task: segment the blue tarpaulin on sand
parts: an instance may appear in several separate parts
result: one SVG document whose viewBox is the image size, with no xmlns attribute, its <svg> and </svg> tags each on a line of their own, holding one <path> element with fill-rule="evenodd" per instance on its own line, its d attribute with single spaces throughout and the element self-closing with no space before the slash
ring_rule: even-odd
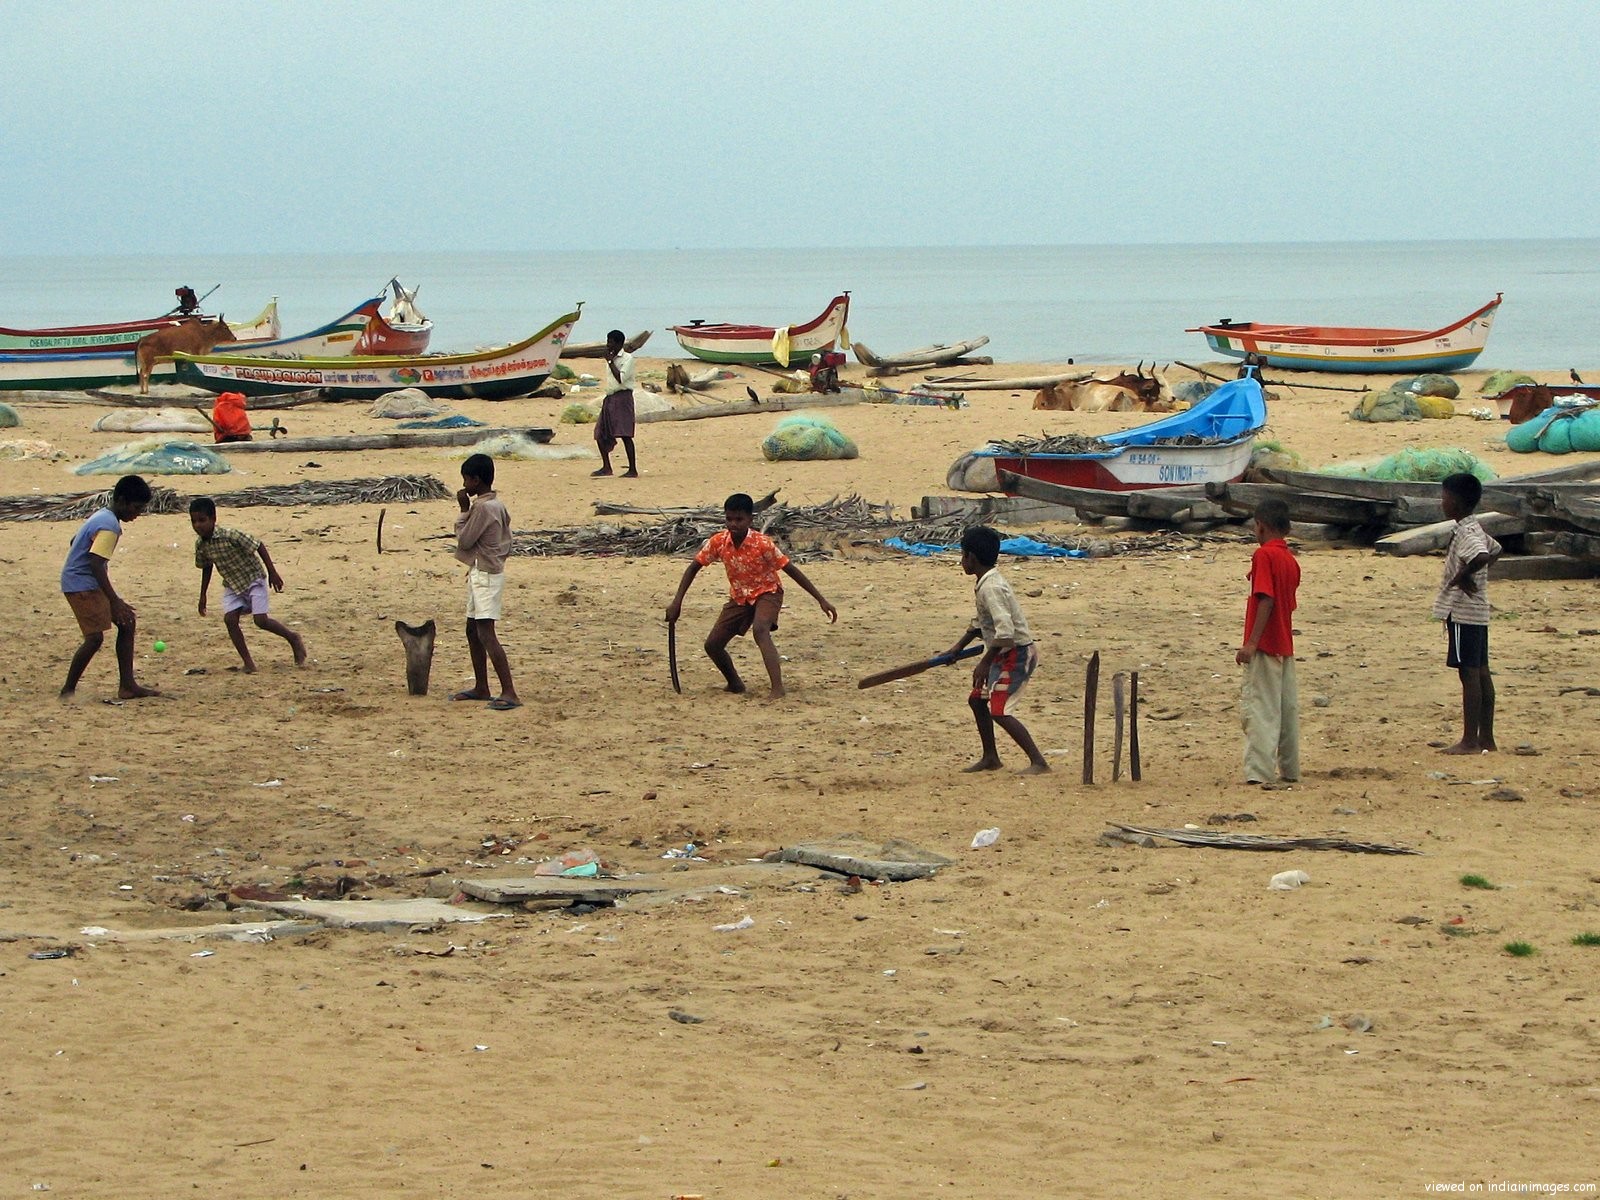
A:
<svg viewBox="0 0 1600 1200">
<path fill-rule="evenodd" d="M 1056 558 L 1087 558 L 1089 553 L 1080 549 L 1061 547 L 1026 537 L 1016 536 L 1002 539 L 1000 546 L 1001 553 L 1027 557 Z M 960 551 L 959 544 L 911 543 L 897 536 L 885 540 L 883 544 L 889 547 L 919 556 L 929 556 L 948 551 Z"/>
<path fill-rule="evenodd" d="M 449 429 L 484 426 L 485 422 L 479 421 L 460 414 L 453 414 L 448 416 L 427 420 L 412 420 L 400 422 L 397 427 L 403 430 Z"/>
</svg>

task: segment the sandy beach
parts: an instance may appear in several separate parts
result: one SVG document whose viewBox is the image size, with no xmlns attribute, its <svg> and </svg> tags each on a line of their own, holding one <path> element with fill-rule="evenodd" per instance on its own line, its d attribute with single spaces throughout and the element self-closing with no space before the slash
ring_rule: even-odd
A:
<svg viewBox="0 0 1600 1200">
<path fill-rule="evenodd" d="M 1571 940 L 1600 930 L 1600 873 L 1591 842 L 1599 804 L 1594 581 L 1491 581 L 1500 754 L 1443 758 L 1460 731 L 1460 687 L 1429 614 L 1441 563 L 1295 537 L 1303 573 L 1296 627 L 1305 777 L 1286 791 L 1243 784 L 1236 667 L 1252 542 L 1245 528 L 1138 538 L 1134 551 L 1084 560 L 1002 560 L 1044 651 L 1019 710 L 1055 769 L 1045 777 L 960 774 L 978 752 L 959 667 L 861 692 L 858 677 L 947 648 L 966 627 L 973 599 L 954 555 L 922 559 L 847 541 L 803 569 L 841 612 L 835 626 L 794 586 L 778 632 L 789 697 L 729 696 L 698 645 L 727 592 L 718 567 L 697 580 L 678 631 L 683 695 L 670 690 L 663 616 L 684 558 L 512 558 L 501 631 L 525 706 L 508 714 L 445 699 L 469 681 L 461 568 L 449 553 L 454 499 L 388 506 L 382 555 L 373 546 L 378 506 L 229 509 L 231 488 L 422 472 L 457 488 L 462 450 L 237 455 L 231 475 L 151 480 L 219 500 L 219 521 L 264 538 L 287 583 L 272 612 L 305 636 L 313 662 L 297 671 L 281 640 L 246 629 L 261 672 L 241 675 L 216 608 L 201 618 L 188 517 L 146 516 L 127 527 L 111 575 L 139 613 L 138 672 L 163 698 L 119 705 L 109 643 L 69 706 L 55 699 L 78 634 L 57 582 L 73 523 L 0 522 L 1 599 L 12 616 L 0 684 L 8 751 L 0 769 L 0 1055 L 0 1190 L 106 1197 L 512 1195 L 587 1197 L 1419 1197 L 1453 1184 L 1600 1185 L 1589 1129 L 1600 1117 L 1600 948 Z M 771 413 L 639 427 L 640 480 L 596 479 L 590 427 L 557 424 L 565 400 L 454 404 L 493 425 L 549 425 L 587 458 L 502 462 L 497 485 L 519 533 L 595 524 L 594 501 L 713 506 L 734 490 L 810 504 L 853 493 L 904 512 L 943 486 L 950 461 L 993 436 L 1122 429 L 1143 415 L 1033 412 L 1032 393 L 972 392 L 964 410 L 866 404 L 827 412 L 862 450 L 853 462 L 766 463 Z M 471 904 L 488 918 L 424 931 L 317 929 L 258 942 L 168 934 L 267 917 L 238 891 L 386 899 L 452 895 L 451 880 L 530 876 L 539 861 L 581 849 L 662 891 L 581 914 Z M 1466 448 L 1506 475 L 1577 461 L 1505 451 L 1503 422 L 1352 423 L 1349 377 L 1298 376 L 1270 407 L 1270 434 L 1314 468 L 1424 445 Z M 840 875 L 754 862 L 785 844 L 849 831 L 910 842 L 955 860 L 932 878 L 849 889 Z M 88 431 L 101 407 L 21 401 L 22 437 L 45 439 L 68 458 L 3 463 L 4 495 L 90 490 L 65 469 L 131 436 Z M 1418 856 L 1101 844 L 1107 822 L 1379 842 L 1416 848 Z M 1139 671 L 1144 779 L 1110 781 L 1110 674 Z M 395 620 L 440 622 L 430 696 L 408 697 Z M 359 404 L 317 404 L 280 413 L 295 436 L 389 430 Z M 1085 659 L 1102 659 L 1098 782 L 1080 783 Z M 744 638 L 733 649 L 748 682 L 762 682 L 759 656 Z M 748 370 L 715 393 L 733 402 L 764 378 Z M 1272 874 L 1307 871 L 1299 890 L 1268 890 Z M 1461 373 L 1463 411 L 1477 403 L 1478 371 Z M 667 359 L 640 358 L 641 378 L 659 378 Z M 1015 362 L 995 377 L 1062 369 Z M 1049 533 L 1118 540 L 1088 526 Z"/>
</svg>

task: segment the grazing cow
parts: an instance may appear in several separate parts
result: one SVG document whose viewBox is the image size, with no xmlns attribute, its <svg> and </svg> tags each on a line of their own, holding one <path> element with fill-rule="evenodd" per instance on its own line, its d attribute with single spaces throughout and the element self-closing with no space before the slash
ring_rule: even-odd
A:
<svg viewBox="0 0 1600 1200">
<path fill-rule="evenodd" d="M 236 336 L 220 315 L 214 320 L 189 318 L 175 325 L 159 329 L 145 336 L 137 344 L 136 359 L 141 395 L 148 394 L 150 375 L 157 360 L 161 358 L 170 358 L 174 352 L 205 355 L 221 343 L 237 341 Z"/>
<path fill-rule="evenodd" d="M 1150 411 L 1174 411 L 1175 404 L 1165 379 L 1156 373 L 1154 365 L 1149 376 L 1143 373 L 1142 360 L 1134 372 L 1123 371 L 1106 379 L 1091 377 L 1057 383 L 1038 392 L 1032 405 L 1035 410 L 1101 412 Z"/>
</svg>

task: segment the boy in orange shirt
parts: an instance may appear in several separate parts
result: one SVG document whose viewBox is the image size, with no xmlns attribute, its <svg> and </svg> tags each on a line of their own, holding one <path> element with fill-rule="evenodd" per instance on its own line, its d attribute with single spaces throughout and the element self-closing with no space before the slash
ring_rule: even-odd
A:
<svg viewBox="0 0 1600 1200">
<path fill-rule="evenodd" d="M 749 631 L 758 646 L 768 673 L 772 699 L 784 697 L 780 658 L 772 637 L 783 602 L 783 585 L 778 572 L 785 573 L 816 599 L 831 623 L 837 621 L 837 610 L 766 534 L 751 529 L 755 503 L 749 495 L 741 493 L 728 496 L 724 506 L 726 529 L 710 537 L 684 571 L 676 595 L 665 612 L 669 624 L 677 623 L 685 596 L 699 569 L 719 560 L 724 563 L 730 586 L 730 595 L 704 644 L 705 651 L 727 680 L 727 692 L 743 693 L 746 689 L 726 648 L 732 639 Z"/>
</svg>

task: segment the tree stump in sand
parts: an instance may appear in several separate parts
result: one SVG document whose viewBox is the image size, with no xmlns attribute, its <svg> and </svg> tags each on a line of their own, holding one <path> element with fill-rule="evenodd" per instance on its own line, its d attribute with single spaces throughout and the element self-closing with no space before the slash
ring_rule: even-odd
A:
<svg viewBox="0 0 1600 1200">
<path fill-rule="evenodd" d="M 436 631 L 436 622 L 431 619 L 419 626 L 410 626 L 400 621 L 395 621 L 395 628 L 404 648 L 406 660 L 406 675 L 408 694 L 415 696 L 427 695 L 428 690 Z"/>
</svg>

